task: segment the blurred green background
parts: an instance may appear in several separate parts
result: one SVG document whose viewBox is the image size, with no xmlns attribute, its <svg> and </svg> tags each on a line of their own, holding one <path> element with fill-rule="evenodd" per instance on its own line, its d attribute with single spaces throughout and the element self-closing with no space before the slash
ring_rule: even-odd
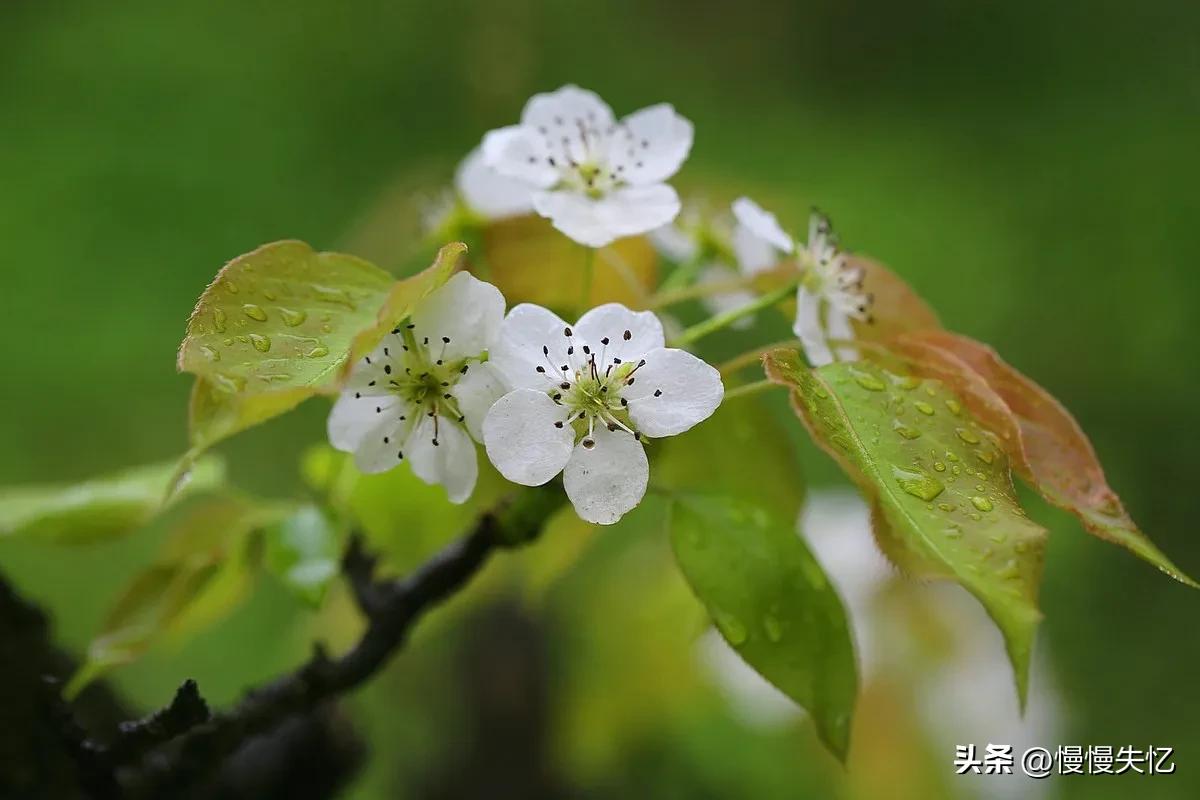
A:
<svg viewBox="0 0 1200 800">
<path fill-rule="evenodd" d="M 696 123 L 696 147 L 677 183 L 723 201 L 748 192 L 798 227 L 811 203 L 829 211 L 848 245 L 889 262 L 939 310 L 946 325 L 987 341 L 1067 403 L 1093 438 L 1113 484 L 1145 531 L 1188 572 L 1200 573 L 1196 441 L 1189 421 L 1200 397 L 1200 361 L 1190 354 L 1197 328 L 1195 263 L 1200 257 L 1200 7 L 1193 3 L 892 2 L 479 2 L 89 2 L 10 0 L 0 5 L 0 233 L 5 248 L 0 353 L 6 371 L 0 419 L 0 483 L 66 481 L 182 452 L 188 380 L 174 373 L 173 356 L 193 301 L 225 260 L 269 240 L 300 237 L 323 249 L 355 246 L 365 223 L 409 231 L 413 220 L 379 218 L 399 187 L 448 183 L 454 164 L 488 129 L 515 121 L 526 96 L 571 81 L 600 92 L 620 114 L 666 99 Z M 516 615 L 546 651 L 530 748 L 565 794 L 601 797 L 838 797 L 848 781 L 803 733 L 765 733 L 738 724 L 709 685 L 681 699 L 674 640 L 634 613 L 638 676 L 622 675 L 622 661 L 616 634 L 576 642 L 578 626 L 607 627 L 595 597 L 620 591 L 602 544 L 550 591 L 547 614 Z M 1200 797 L 1199 597 L 1115 548 L 1085 537 L 1067 516 L 1033 504 L 1034 515 L 1053 530 L 1043 593 L 1043 642 L 1064 704 L 1060 744 L 1175 745 L 1177 775 L 1047 781 L 1042 790 L 1061 798 Z M 454 796 L 447 766 L 475 746 L 469 716 L 481 706 L 446 670 L 483 643 L 468 615 L 509 614 L 495 602 L 464 605 L 354 703 L 374 756 L 351 797 Z M 114 677 L 125 694 L 147 706 L 163 702 L 182 677 L 194 676 L 217 703 L 298 660 L 313 634 L 309 619 L 282 590 L 266 582 L 239 615 L 181 649 L 161 651 Z M 0 563 L 23 591 L 53 611 L 62 641 L 81 650 L 118 586 L 156 546 L 153 532 L 111 546 L 70 552 L 2 542 Z M 321 436 L 324 406 L 315 404 L 224 446 L 241 483 L 267 493 L 297 492 L 296 454 Z M 953 779 L 952 753 L 936 752 L 928 767 L 948 797 L 973 797 L 980 783 Z M 816 486 L 841 482 L 813 446 L 798 450 Z M 496 581 L 477 591 L 503 598 L 516 589 Z M 360 252 L 387 264 L 397 253 Z M 586 681 L 570 659 L 593 665 Z M 591 688 L 563 688 L 567 674 Z"/>
</svg>

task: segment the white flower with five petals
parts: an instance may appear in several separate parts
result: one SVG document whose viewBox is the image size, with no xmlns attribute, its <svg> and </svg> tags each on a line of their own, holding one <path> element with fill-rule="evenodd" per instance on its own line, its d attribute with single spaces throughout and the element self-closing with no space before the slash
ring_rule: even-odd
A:
<svg viewBox="0 0 1200 800">
<path fill-rule="evenodd" d="M 849 264 L 845 253 L 839 249 L 828 218 L 815 211 L 810 217 L 807 245 L 800 252 L 804 276 L 797 289 L 797 313 L 793 330 L 803 347 L 809 362 L 816 367 L 838 360 L 852 360 L 857 357 L 856 349 L 843 345 L 831 345 L 830 340 L 849 341 L 855 336 L 851 320 L 870 321 L 869 309 L 873 298 L 862 290 L 863 268 Z M 764 269 L 777 262 L 780 254 L 791 254 L 797 251 L 795 243 L 779 224 L 775 216 L 744 196 L 734 203 L 734 212 L 743 231 L 740 244 L 736 234 L 734 243 L 740 259 L 750 264 L 765 264 Z"/>
<path fill-rule="evenodd" d="M 479 472 L 474 441 L 482 438 L 481 427 L 488 408 L 505 391 L 502 383 L 483 359 L 499 330 L 504 316 L 505 300 L 497 288 L 461 271 L 422 301 L 406 323 L 393 330 L 376 349 L 354 367 L 345 390 L 334 405 L 327 424 L 329 440 L 335 448 L 353 454 L 355 464 L 363 473 L 380 473 L 406 461 L 423 482 L 443 485 L 451 502 L 462 503 L 471 495 Z"/>
<path fill-rule="evenodd" d="M 484 163 L 502 175 L 522 181 L 534 189 L 532 200 L 534 209 L 570 238 L 588 247 L 602 247 L 621 237 L 642 234 L 673 221 L 681 207 L 675 189 L 663 182 L 677 172 L 691 149 L 694 127 L 667 103 L 650 106 L 617 121 L 610 107 L 594 93 L 569 85 L 554 92 L 534 95 L 526 104 L 519 124 L 491 131 L 483 138 Z"/>
<path fill-rule="evenodd" d="M 513 389 L 493 405 L 483 423 L 483 438 L 490 460 L 508 480 L 530 486 L 545 484 L 562 471 L 565 490 L 580 517 L 589 522 L 609 525 L 640 503 L 648 484 L 648 462 L 642 439 L 679 435 L 710 416 L 721 402 L 724 392 L 718 371 L 686 351 L 664 347 L 663 325 L 652 312 L 634 312 L 616 303 L 596 307 L 571 326 L 545 308 L 530 304 L 517 305 L 504 319 L 489 362 Z"/>
</svg>

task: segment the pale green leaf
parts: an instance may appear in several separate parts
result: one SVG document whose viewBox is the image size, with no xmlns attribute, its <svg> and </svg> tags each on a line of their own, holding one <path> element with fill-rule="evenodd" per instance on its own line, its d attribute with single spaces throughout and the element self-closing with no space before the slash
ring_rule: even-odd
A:
<svg viewBox="0 0 1200 800">
<path fill-rule="evenodd" d="M 677 561 L 694 592 L 708 610 L 718 630 L 751 667 L 810 713 L 821 738 L 840 759 L 846 756 L 857 689 L 857 674 L 850 631 L 841 601 L 788 518 L 775 517 L 755 505 L 726 496 L 681 495 L 672 506 L 668 526 Z"/>
<path fill-rule="evenodd" d="M 141 467 L 71 485 L 34 486 L 0 489 L 0 538 L 20 537 L 66 544 L 83 544 L 122 536 L 139 528 L 161 511 L 168 502 L 168 491 L 175 479 L 177 464 L 172 462 Z M 210 489 L 224 482 L 225 473 L 223 461 L 209 456 L 195 462 L 172 499 L 183 493 Z"/>
<path fill-rule="evenodd" d="M 1029 520 L 1017 502 L 1006 455 L 994 434 L 977 423 L 957 396 L 938 381 L 897 375 L 865 362 L 829 365 L 816 370 L 804 368 L 796 351 L 779 349 L 767 355 L 766 368 L 772 380 L 793 389 L 793 405 L 817 443 L 832 455 L 870 498 L 896 541 L 913 551 L 905 566 L 931 564 L 934 573 L 949 575 L 977 597 L 1003 632 L 1022 704 L 1026 695 L 1029 663 L 1035 631 L 1040 618 L 1037 597 L 1044 555 L 1045 530 Z"/>
<path fill-rule="evenodd" d="M 384 335 L 410 314 L 415 304 L 447 280 L 465 246 L 455 243 L 443 247 L 432 267 L 404 280 L 394 281 L 388 273 L 359 258 L 337 253 L 318 253 L 301 241 L 271 243 L 233 260 L 222 269 L 198 301 L 187 326 L 187 334 L 179 349 L 178 368 L 198 376 L 188 420 L 194 452 L 199 452 L 219 440 L 285 412 L 315 393 L 336 391 L 353 361 L 371 350 Z"/>
<path fill-rule="evenodd" d="M 341 532 L 333 521 L 314 505 L 300 508 L 268 529 L 265 538 L 265 566 L 303 600 L 314 607 L 319 606 L 329 584 L 338 575 L 341 550 Z"/>
</svg>

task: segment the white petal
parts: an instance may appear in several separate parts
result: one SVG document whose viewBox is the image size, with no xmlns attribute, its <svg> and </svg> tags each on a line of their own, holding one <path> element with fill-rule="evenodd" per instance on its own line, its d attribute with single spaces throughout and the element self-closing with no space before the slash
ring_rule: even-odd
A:
<svg viewBox="0 0 1200 800">
<path fill-rule="evenodd" d="M 503 397 L 492 406 L 483 423 L 483 435 L 488 457 L 505 478 L 519 484 L 534 486 L 546 483 L 561 471 L 570 457 L 574 440 L 574 431 L 565 422 L 569 410 L 555 403 L 546 393 L 528 389 L 516 389 Z"/>
<path fill-rule="evenodd" d="M 774 267 L 780 260 L 781 256 L 779 250 L 745 226 L 739 223 L 735 226 L 732 238 L 732 245 L 738 265 L 742 272 L 747 275 L 753 275 Z"/>
<path fill-rule="evenodd" d="M 493 403 L 506 393 L 507 389 L 490 362 L 481 363 L 473 362 L 468 365 L 468 370 L 450 390 L 460 410 L 465 418 L 465 425 L 472 436 L 478 441 L 482 441 L 482 423 Z"/>
<path fill-rule="evenodd" d="M 565 351 L 570 344 L 565 334 L 568 324 L 546 308 L 524 302 L 511 309 L 502 322 L 498 336 L 491 349 L 489 363 L 497 372 L 509 388 L 523 387 L 544 391 L 554 386 L 553 369 L 565 363 Z M 541 374 L 536 370 L 539 365 L 547 371 Z M 544 354 L 543 347 L 547 348 L 549 355 Z"/>
<path fill-rule="evenodd" d="M 749 290 L 742 289 L 704 296 L 701 300 L 702 305 L 714 315 L 738 309 L 755 300 L 757 296 Z M 696 284 L 701 285 L 713 285 L 726 284 L 737 280 L 738 274 L 730 268 L 722 264 L 714 263 L 703 268 L 697 277 Z M 737 330 L 745 330 L 753 325 L 754 316 L 746 316 L 735 321 L 730 327 Z"/>
<path fill-rule="evenodd" d="M 411 410 L 408 404 L 393 396 L 356 396 L 351 392 L 346 392 L 336 401 L 327 422 L 327 432 L 331 445 L 336 449 L 353 454 L 356 466 L 364 473 L 378 473 L 396 466 L 400 461 L 402 432 L 407 428 Z"/>
<path fill-rule="evenodd" d="M 751 199 L 743 196 L 734 201 L 732 208 L 733 213 L 737 221 L 759 237 L 785 253 L 792 253 L 795 247 L 794 240 L 783 230 L 774 214 L 765 210 Z"/>
<path fill-rule="evenodd" d="M 611 108 L 597 95 L 593 92 L 568 84 L 553 92 L 536 94 L 530 98 L 523 110 L 521 118 L 522 124 L 536 128 L 543 127 L 552 133 L 557 129 L 576 129 L 580 120 L 589 127 L 596 127 L 604 131 L 615 122 Z"/>
<path fill-rule="evenodd" d="M 690 121 L 678 114 L 670 104 L 662 103 L 642 109 L 626 117 L 612 137 L 609 144 L 610 165 L 615 169 L 619 166 L 625 167 L 619 172 L 625 180 L 634 185 L 647 185 L 661 182 L 675 174 L 689 154 L 693 140 L 693 127 Z"/>
<path fill-rule="evenodd" d="M 644 496 L 648 481 L 648 461 L 642 444 L 631 435 L 623 431 L 612 432 L 605 428 L 598 428 L 593 435 L 594 446 L 587 448 L 582 442 L 574 448 L 563 474 L 565 491 L 579 516 L 586 521 L 604 525 L 615 523 L 624 514 L 638 505 Z"/>
<path fill-rule="evenodd" d="M 413 428 L 405 443 L 404 456 L 409 463 L 415 475 L 430 485 L 442 485 L 446 490 L 448 498 L 452 503 L 460 504 L 470 496 L 476 482 L 478 471 L 477 457 L 474 445 L 463 426 L 445 418 L 439 418 L 435 426 L 433 418 L 424 415 Z"/>
<path fill-rule="evenodd" d="M 647 353 L 664 346 L 664 332 L 660 319 L 651 311 L 635 312 L 618 303 L 608 303 L 592 309 L 580 318 L 575 327 L 575 332 L 581 340 L 597 352 L 601 352 L 602 340 L 607 338 L 606 357 L 613 357 L 628 361 L 635 360 Z M 630 338 L 624 338 L 627 331 Z"/>
<path fill-rule="evenodd" d="M 560 190 L 537 193 L 534 198 L 535 209 L 541 215 L 550 219 L 556 228 L 575 241 L 590 247 L 603 247 L 618 238 L 645 233 L 673 221 L 678 214 L 681 206 L 676 191 L 665 183 L 646 186 L 628 186 L 620 188 L 598 199 L 594 199 L 573 190 Z"/>
<path fill-rule="evenodd" d="M 533 209 L 532 196 L 534 189 L 527 182 L 501 174 L 486 164 L 481 147 L 475 147 L 460 164 L 455 175 L 456 189 L 469 209 L 488 219 L 501 219 L 531 213 Z"/>
<path fill-rule="evenodd" d="M 463 358 L 477 358 L 492 345 L 497 335 L 504 316 L 505 301 L 499 290 L 494 286 L 479 280 L 467 272 L 459 272 L 422 301 L 413 313 L 411 320 L 418 343 L 425 337 L 429 338 L 429 347 L 434 356 L 453 361 Z M 444 344 L 444 338 L 451 340 Z"/>
<path fill-rule="evenodd" d="M 633 374 L 634 383 L 623 390 L 622 396 L 627 399 L 630 417 L 641 433 L 651 437 L 664 437 L 682 433 L 710 416 L 720 404 L 725 393 L 718 371 L 695 356 L 683 350 L 664 348 L 644 354 L 645 364 Z"/>
<path fill-rule="evenodd" d="M 844 310 L 832 304 L 826 310 L 826 328 L 830 339 L 845 340 L 849 341 L 855 339 L 855 333 L 851 324 L 850 318 Z M 845 361 L 852 361 L 858 359 L 858 353 L 855 348 L 847 346 L 835 346 L 835 352 L 838 360 Z"/>
<path fill-rule="evenodd" d="M 820 297 L 801 284 L 797 292 L 797 315 L 793 327 L 793 331 L 803 346 L 807 359 L 812 366 L 817 367 L 831 363 L 834 359 L 827 342 L 820 318 Z"/>
<path fill-rule="evenodd" d="M 648 237 L 660 254 L 669 259 L 678 262 L 689 261 L 695 257 L 699 250 L 696 238 L 674 224 L 668 224 L 650 231 Z"/>
<path fill-rule="evenodd" d="M 559 181 L 559 172 L 548 160 L 549 152 L 543 139 L 535 130 L 522 125 L 516 125 L 490 131 L 484 137 L 481 147 L 485 165 L 501 175 L 527 183 L 534 187 L 545 188 L 553 185 Z"/>
</svg>

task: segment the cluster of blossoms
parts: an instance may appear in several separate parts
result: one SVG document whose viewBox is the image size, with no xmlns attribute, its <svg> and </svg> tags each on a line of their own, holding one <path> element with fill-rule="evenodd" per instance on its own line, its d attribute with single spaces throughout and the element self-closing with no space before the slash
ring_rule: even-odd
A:
<svg viewBox="0 0 1200 800">
<path fill-rule="evenodd" d="M 479 475 L 475 442 L 482 443 L 491 462 L 509 481 L 540 486 L 562 473 L 565 490 L 581 517 L 594 523 L 611 524 L 641 501 L 649 480 L 643 440 L 680 434 L 713 414 L 725 394 L 718 371 L 686 351 L 666 347 L 662 324 L 655 315 L 611 304 L 592 309 L 571 325 L 543 307 L 521 303 L 505 315 L 505 300 L 497 288 L 461 272 L 429 297 L 354 370 L 328 421 L 329 438 L 335 447 L 353 454 L 359 470 L 380 473 L 406 460 L 421 480 L 444 486 L 452 502 L 464 502 Z M 848 265 L 824 216 L 813 214 L 806 245 L 801 249 L 772 215 L 745 197 L 732 205 L 733 225 L 708 226 L 692 213 L 677 222 L 682 207 L 676 191 L 664 182 L 676 173 L 692 149 L 693 125 L 667 104 L 653 105 L 618 120 L 598 95 L 572 85 L 530 98 L 518 124 L 490 131 L 457 169 L 456 184 L 460 202 L 471 215 L 489 221 L 536 212 L 578 243 L 598 249 L 621 237 L 646 234 L 673 260 L 696 263 L 700 283 L 755 276 L 793 258 L 800 268 L 794 330 L 814 366 L 855 356 L 853 349 L 829 340 L 852 340 L 851 319 L 868 320 L 869 298 L 862 293 L 863 270 Z M 741 289 L 714 293 L 704 301 L 716 313 L 755 300 L 751 292 Z"/>
<path fill-rule="evenodd" d="M 461 503 L 469 497 L 478 476 L 475 441 L 484 442 L 489 459 L 507 479 L 525 486 L 543 485 L 562 472 L 565 491 L 583 520 L 610 525 L 639 503 L 646 492 L 649 470 L 642 439 L 666 437 L 684 432 L 713 414 L 725 393 L 717 371 L 688 352 L 665 347 L 662 325 L 654 314 L 610 303 L 591 310 L 572 327 L 544 307 L 521 303 L 504 316 L 505 301 L 497 288 L 461 272 L 421 303 L 408 324 L 396 329 L 353 369 L 347 389 L 334 406 L 328 422 L 329 439 L 336 448 L 353 453 L 356 466 L 365 473 L 382 472 L 406 460 L 421 480 L 445 486 L 450 501 Z"/>
</svg>

